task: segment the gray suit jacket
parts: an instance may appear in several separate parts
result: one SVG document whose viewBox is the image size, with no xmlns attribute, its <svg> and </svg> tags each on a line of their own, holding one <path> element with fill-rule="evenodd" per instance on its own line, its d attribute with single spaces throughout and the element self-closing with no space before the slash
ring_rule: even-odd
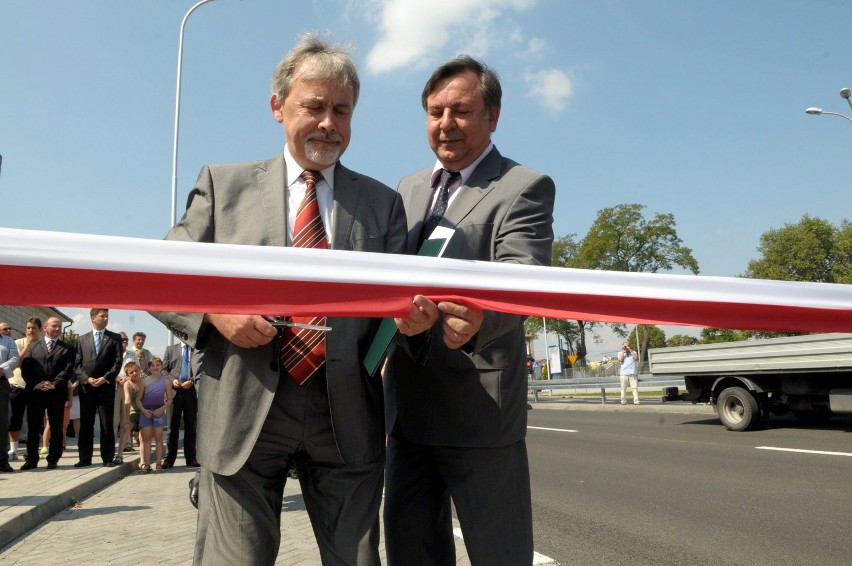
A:
<svg viewBox="0 0 852 566">
<path fill-rule="evenodd" d="M 443 345 L 441 324 L 436 324 L 427 337 L 428 355 L 412 356 L 404 343 L 391 355 L 385 372 L 386 422 L 390 432 L 397 419 L 407 439 L 420 444 L 465 447 L 491 447 L 508 445 L 525 437 L 527 410 L 526 397 L 527 385 L 525 341 L 522 316 L 486 311 L 482 327 L 476 336 L 460 350 L 450 350 Z M 551 220 L 556 187 L 551 179 L 504 157 L 494 148 L 480 163 L 447 211 L 440 225 L 456 229 L 443 257 L 463 259 L 542 265 L 550 265 L 553 236 Z M 408 218 L 408 252 L 414 253 L 431 200 L 430 178 L 433 170 L 429 167 L 400 181 L 399 191 L 404 201 Z"/>
<path fill-rule="evenodd" d="M 196 350 L 191 362 L 199 384 L 198 441 L 198 460 L 215 474 L 232 475 L 244 464 L 257 439 L 273 399 L 279 379 L 278 339 L 261 348 L 243 349 L 226 340 L 212 325 L 203 322 L 203 314 L 153 312 L 173 333 Z M 286 246 L 287 215 L 285 162 L 283 153 L 273 160 L 204 167 L 190 196 L 185 215 L 165 239 L 265 246 Z M 375 461 L 384 451 L 383 398 L 380 376 L 368 376 L 361 362 L 378 325 L 378 319 L 328 318 L 326 367 L 329 399 L 336 440 L 343 460 L 352 466 Z M 339 164 L 335 168 L 333 249 L 396 253 L 404 252 L 406 236 L 404 207 L 398 194 L 378 181 L 352 171 Z"/>
</svg>

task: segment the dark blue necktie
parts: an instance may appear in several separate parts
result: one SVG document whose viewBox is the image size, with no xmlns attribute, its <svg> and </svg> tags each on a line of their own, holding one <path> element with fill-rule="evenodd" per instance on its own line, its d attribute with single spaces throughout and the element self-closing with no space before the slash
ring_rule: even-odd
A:
<svg viewBox="0 0 852 566">
<path fill-rule="evenodd" d="M 439 186 L 439 190 L 435 204 L 430 214 L 425 221 L 423 229 L 421 233 L 421 243 L 427 239 L 440 222 L 444 215 L 447 209 L 449 197 L 449 188 L 460 176 L 460 172 L 442 169 Z"/>
<path fill-rule="evenodd" d="M 190 376 L 190 347 L 186 345 L 182 345 L 182 359 L 180 371 L 179 380 L 181 382 L 187 381 Z"/>
</svg>

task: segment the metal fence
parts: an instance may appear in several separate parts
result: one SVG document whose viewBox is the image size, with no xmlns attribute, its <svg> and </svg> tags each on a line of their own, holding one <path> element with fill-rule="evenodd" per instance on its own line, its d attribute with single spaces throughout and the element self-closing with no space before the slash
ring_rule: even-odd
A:
<svg viewBox="0 0 852 566">
<path fill-rule="evenodd" d="M 582 377 L 578 376 L 566 379 L 536 380 L 530 380 L 528 384 L 529 390 L 533 392 L 535 401 L 538 402 L 540 392 L 544 391 L 565 390 L 580 393 L 600 392 L 601 402 L 605 404 L 607 389 L 612 389 L 620 391 L 620 380 L 618 375 L 607 375 L 600 377 Z M 668 387 L 677 387 L 685 390 L 685 383 L 683 377 L 655 377 L 650 374 L 638 375 L 639 389 L 662 389 Z"/>
</svg>

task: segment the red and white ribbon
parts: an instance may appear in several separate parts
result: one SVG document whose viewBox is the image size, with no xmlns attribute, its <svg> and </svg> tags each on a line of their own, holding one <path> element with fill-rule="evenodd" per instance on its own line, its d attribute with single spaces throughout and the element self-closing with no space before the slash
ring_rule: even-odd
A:
<svg viewBox="0 0 852 566">
<path fill-rule="evenodd" d="M 0 229 L 0 270 L 5 280 L 0 303 L 10 305 L 88 307 L 195 312 L 386 317 L 406 315 L 413 295 L 422 294 L 434 300 L 452 300 L 491 310 L 552 318 L 614 322 L 704 326 L 717 328 L 819 332 L 852 332 L 852 285 L 792 282 L 734 278 L 580 270 L 500 263 L 344 251 L 179 242 L 52 232 Z"/>
</svg>

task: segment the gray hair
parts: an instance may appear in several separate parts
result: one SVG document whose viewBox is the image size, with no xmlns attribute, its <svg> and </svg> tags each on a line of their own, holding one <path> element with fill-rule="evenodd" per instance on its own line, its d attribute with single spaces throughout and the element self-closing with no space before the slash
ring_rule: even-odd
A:
<svg viewBox="0 0 852 566">
<path fill-rule="evenodd" d="M 422 91 L 421 100 L 423 108 L 427 110 L 427 98 L 433 91 L 437 83 L 444 79 L 452 77 L 467 71 L 473 71 L 479 79 L 480 91 L 483 97 L 486 111 L 501 107 L 502 89 L 497 73 L 482 63 L 465 54 L 462 54 L 435 69 Z"/>
<path fill-rule="evenodd" d="M 343 86 L 351 86 L 353 93 L 353 105 L 357 103 L 360 87 L 360 83 L 355 65 L 349 54 L 349 47 L 342 45 L 334 46 L 314 34 L 306 33 L 300 36 L 298 42 L 283 58 L 276 67 L 273 73 L 272 90 L 281 104 L 288 96 L 297 72 L 301 73 L 300 78 L 307 80 L 337 80 Z M 311 65 L 302 67 L 306 62 Z"/>
</svg>

